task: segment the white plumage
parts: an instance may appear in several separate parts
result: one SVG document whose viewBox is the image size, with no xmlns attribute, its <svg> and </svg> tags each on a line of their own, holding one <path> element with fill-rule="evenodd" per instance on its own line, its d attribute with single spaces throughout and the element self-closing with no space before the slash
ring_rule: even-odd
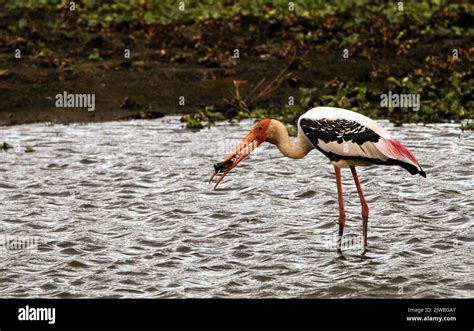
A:
<svg viewBox="0 0 474 331">
<path fill-rule="evenodd" d="M 298 122 L 298 128 L 300 135 L 305 136 L 308 141 L 316 148 L 325 153 L 329 153 L 335 157 L 331 160 L 334 165 L 339 167 L 354 166 L 365 166 L 382 163 L 392 162 L 396 160 L 412 166 L 416 168 L 417 172 L 423 172 L 413 155 L 396 140 L 377 122 L 361 114 L 348 110 L 332 107 L 317 107 L 309 110 L 301 116 Z M 321 121 L 326 121 L 323 123 L 333 123 L 337 130 L 330 132 L 334 133 L 331 140 L 323 140 L 318 133 L 325 128 L 321 128 Z M 309 120 L 311 124 L 303 129 L 301 123 L 305 120 Z M 364 141 L 364 135 L 371 131 L 368 138 L 374 138 Z M 315 134 L 312 137 L 311 130 L 315 130 Z M 348 136 L 354 139 L 343 139 Z"/>
</svg>

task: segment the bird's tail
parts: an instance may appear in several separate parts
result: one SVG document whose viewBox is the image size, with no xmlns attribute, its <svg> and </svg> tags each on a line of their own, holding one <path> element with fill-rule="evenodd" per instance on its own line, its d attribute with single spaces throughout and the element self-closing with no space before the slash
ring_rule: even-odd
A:
<svg viewBox="0 0 474 331">
<path fill-rule="evenodd" d="M 392 138 L 389 139 L 383 138 L 380 146 L 377 146 L 382 153 L 389 158 L 393 160 L 397 164 L 409 171 L 413 175 L 418 174 L 426 178 L 426 174 L 423 170 L 414 156 L 414 155 L 397 140 Z"/>
</svg>

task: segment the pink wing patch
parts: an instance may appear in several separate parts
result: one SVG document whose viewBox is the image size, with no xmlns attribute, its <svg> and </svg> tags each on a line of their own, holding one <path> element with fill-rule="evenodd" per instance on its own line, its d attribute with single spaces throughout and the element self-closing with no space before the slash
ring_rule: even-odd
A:
<svg viewBox="0 0 474 331">
<path fill-rule="evenodd" d="M 413 154 L 401 144 L 398 140 L 394 139 L 382 139 L 382 146 L 381 150 L 383 154 L 390 158 L 410 163 L 414 165 L 419 168 L 419 164 Z"/>
</svg>

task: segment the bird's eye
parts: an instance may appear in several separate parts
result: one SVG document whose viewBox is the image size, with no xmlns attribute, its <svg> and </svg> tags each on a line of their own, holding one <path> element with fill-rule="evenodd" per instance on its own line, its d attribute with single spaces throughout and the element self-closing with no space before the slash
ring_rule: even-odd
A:
<svg viewBox="0 0 474 331">
<path fill-rule="evenodd" d="M 260 125 L 258 128 L 259 131 L 262 131 L 263 129 L 262 125 L 261 127 Z"/>
</svg>

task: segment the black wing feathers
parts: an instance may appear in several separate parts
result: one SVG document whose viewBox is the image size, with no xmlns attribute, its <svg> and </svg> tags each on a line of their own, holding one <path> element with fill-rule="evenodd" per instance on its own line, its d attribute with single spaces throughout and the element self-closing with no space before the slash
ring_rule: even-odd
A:
<svg viewBox="0 0 474 331">
<path fill-rule="evenodd" d="M 300 125 L 303 131 L 308 138 L 314 145 L 318 145 L 318 139 L 320 139 L 327 143 L 331 141 L 337 141 L 337 143 L 349 142 L 350 141 L 361 145 L 366 142 L 379 142 L 380 136 L 372 130 L 361 124 L 355 121 L 343 119 L 337 119 L 333 120 L 325 119 L 313 120 L 304 118 L 300 120 Z"/>
</svg>

